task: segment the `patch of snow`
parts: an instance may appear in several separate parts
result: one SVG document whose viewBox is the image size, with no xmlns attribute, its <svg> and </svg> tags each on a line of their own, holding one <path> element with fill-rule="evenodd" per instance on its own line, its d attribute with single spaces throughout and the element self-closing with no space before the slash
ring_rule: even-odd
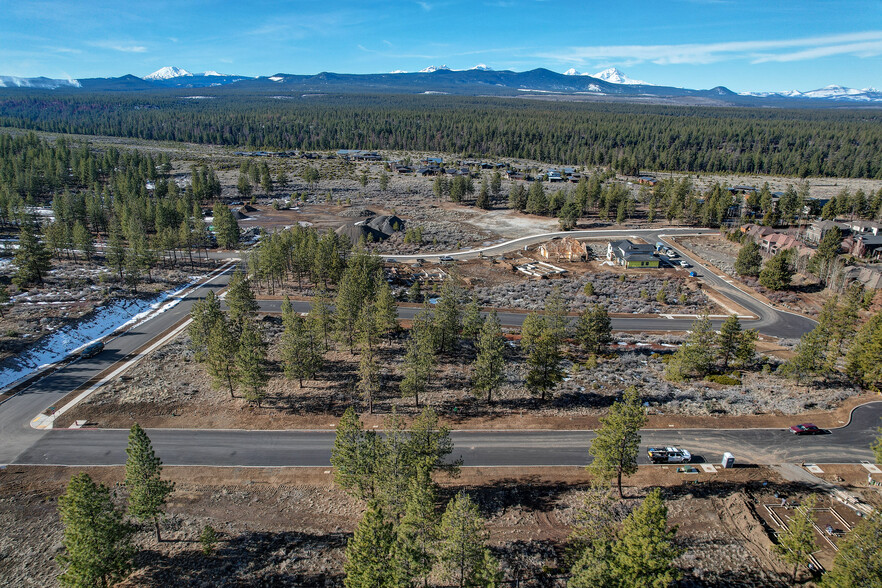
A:
<svg viewBox="0 0 882 588">
<path fill-rule="evenodd" d="M 224 75 L 213 70 L 209 70 L 202 73 L 203 76 L 208 76 L 223 77 Z"/>
<path fill-rule="evenodd" d="M 389 73 L 391 74 L 397 74 L 408 73 L 407 71 L 403 70 L 394 70 Z"/>
<path fill-rule="evenodd" d="M 191 96 L 186 96 L 181 98 L 183 99 L 196 100 L 208 99 L 212 99 L 215 97 L 211 96 L 198 95 L 195 95 Z"/>
<path fill-rule="evenodd" d="M 277 82 L 281 82 L 284 81 L 284 78 L 279 76 L 272 76 L 268 78 L 269 80 Z"/>
<path fill-rule="evenodd" d="M 30 375 L 45 366 L 59 361 L 85 345 L 101 339 L 119 329 L 130 325 L 134 326 L 155 315 L 161 305 L 192 284 L 189 284 L 183 288 L 173 291 L 166 291 L 148 300 L 138 299 L 120 299 L 98 308 L 87 319 L 76 324 L 64 326 L 53 333 L 42 338 L 36 345 L 14 357 L 9 358 L 0 364 L 0 389 Z M 181 301 L 177 299 L 161 308 L 159 312 L 165 312 Z"/>
<path fill-rule="evenodd" d="M 444 70 L 448 71 L 451 69 L 446 65 L 436 66 L 432 65 L 420 70 L 420 73 L 433 73 L 437 71 L 441 71 Z"/>
<path fill-rule="evenodd" d="M 469 69 L 471 70 L 488 71 L 492 71 L 494 70 L 485 64 L 481 63 L 476 65 Z"/>
<path fill-rule="evenodd" d="M 43 77 L 33 78 L 25 78 L 14 76 L 0 76 L 0 88 L 7 87 L 21 87 L 45 89 L 56 89 L 60 87 L 81 87 L 80 81 L 72 78 L 62 79 L 52 79 Z"/>
<path fill-rule="evenodd" d="M 438 95 L 445 95 L 449 94 L 447 92 L 439 91 L 424 91 L 423 94 Z"/>
<path fill-rule="evenodd" d="M 578 76 L 581 75 L 585 75 L 578 71 L 574 68 L 570 68 L 562 74 L 565 75 L 574 75 Z"/>
</svg>

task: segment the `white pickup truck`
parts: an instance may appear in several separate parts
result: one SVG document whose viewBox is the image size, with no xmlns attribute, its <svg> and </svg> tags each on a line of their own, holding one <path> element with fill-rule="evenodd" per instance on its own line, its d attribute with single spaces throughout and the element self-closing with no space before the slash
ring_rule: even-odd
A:
<svg viewBox="0 0 882 588">
<path fill-rule="evenodd" d="M 649 448 L 647 453 L 650 460 L 653 464 L 668 463 L 689 463 L 691 460 L 691 455 L 689 451 L 673 447 L 663 447 L 661 448 Z"/>
</svg>

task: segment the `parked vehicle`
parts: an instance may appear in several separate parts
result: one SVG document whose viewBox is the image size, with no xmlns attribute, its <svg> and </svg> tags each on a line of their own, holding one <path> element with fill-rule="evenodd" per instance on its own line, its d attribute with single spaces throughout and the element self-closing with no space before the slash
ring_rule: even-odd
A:
<svg viewBox="0 0 882 588">
<path fill-rule="evenodd" d="M 690 268 L 691 266 L 688 262 L 681 260 L 679 263 L 680 266 L 684 268 Z"/>
<path fill-rule="evenodd" d="M 694 271 L 690 271 L 689 273 L 689 277 L 698 277 L 698 274 Z"/>
<path fill-rule="evenodd" d="M 691 455 L 689 451 L 673 447 L 663 447 L 661 448 L 649 448 L 647 453 L 650 460 L 653 464 L 666 463 L 689 463 L 691 460 Z"/>
<path fill-rule="evenodd" d="M 80 357 L 85 359 L 93 357 L 99 354 L 104 348 L 104 343 L 99 341 L 89 345 L 80 352 Z"/>
<path fill-rule="evenodd" d="M 439 261 L 443 263 L 447 263 L 455 261 L 453 257 L 448 255 L 444 255 L 439 258 Z"/>
<path fill-rule="evenodd" d="M 789 428 L 790 432 L 796 435 L 808 435 L 823 434 L 828 432 L 811 423 L 804 423 L 802 424 L 794 425 Z"/>
</svg>

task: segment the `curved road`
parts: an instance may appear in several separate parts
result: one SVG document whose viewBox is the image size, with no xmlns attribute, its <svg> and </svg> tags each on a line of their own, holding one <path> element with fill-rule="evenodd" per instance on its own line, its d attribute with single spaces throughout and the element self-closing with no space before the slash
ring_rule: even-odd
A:
<svg viewBox="0 0 882 588">
<path fill-rule="evenodd" d="M 108 430 L 34 430 L 29 423 L 36 415 L 123 358 L 148 344 L 188 316 L 193 302 L 227 284 L 229 272 L 189 292 L 178 305 L 107 343 L 105 350 L 96 357 L 68 364 L 0 405 L 0 463 L 91 464 L 123 463 L 126 431 Z M 821 461 L 857 461 L 871 458 L 869 445 L 882 412 L 880 403 L 858 409 L 854 424 L 824 437 L 796 439 L 780 430 L 709 431 L 705 430 L 647 431 L 643 437 L 650 444 L 678 443 L 715 460 L 718 453 L 736 448 L 736 454 L 754 461 L 773 458 Z M 332 432 L 308 432 L 151 430 L 151 435 L 164 462 L 170 464 L 215 465 L 327 465 L 332 437 Z M 591 432 L 515 431 L 455 432 L 454 440 L 467 465 L 578 465 L 586 462 Z M 760 318 L 748 324 L 772 336 L 795 337 L 813 328 L 814 322 L 799 316 L 777 311 L 757 301 L 693 260 L 703 279 Z M 607 238 L 638 236 L 652 243 L 665 235 L 679 236 L 714 231 L 690 229 L 577 231 L 530 236 L 480 249 L 449 254 L 459 258 L 494 255 L 559 236 Z M 614 319 L 613 328 L 625 330 L 686 330 L 692 319 Z M 499 314 L 506 325 L 519 326 L 525 314 L 507 312 Z M 419 309 L 400 306 L 399 316 L 410 319 Z M 263 301 L 268 310 L 280 302 Z M 398 260 L 417 258 L 394 256 Z M 433 258 L 442 254 L 419 256 Z"/>
</svg>

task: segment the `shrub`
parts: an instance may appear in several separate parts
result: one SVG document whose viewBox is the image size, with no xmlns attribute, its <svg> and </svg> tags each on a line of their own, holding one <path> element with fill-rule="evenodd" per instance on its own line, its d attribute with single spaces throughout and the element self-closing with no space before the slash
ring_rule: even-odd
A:
<svg viewBox="0 0 882 588">
<path fill-rule="evenodd" d="M 741 381 L 738 379 L 729 375 L 723 374 L 718 375 L 710 375 L 706 377 L 707 380 L 721 385 L 732 386 L 741 384 Z"/>
</svg>

